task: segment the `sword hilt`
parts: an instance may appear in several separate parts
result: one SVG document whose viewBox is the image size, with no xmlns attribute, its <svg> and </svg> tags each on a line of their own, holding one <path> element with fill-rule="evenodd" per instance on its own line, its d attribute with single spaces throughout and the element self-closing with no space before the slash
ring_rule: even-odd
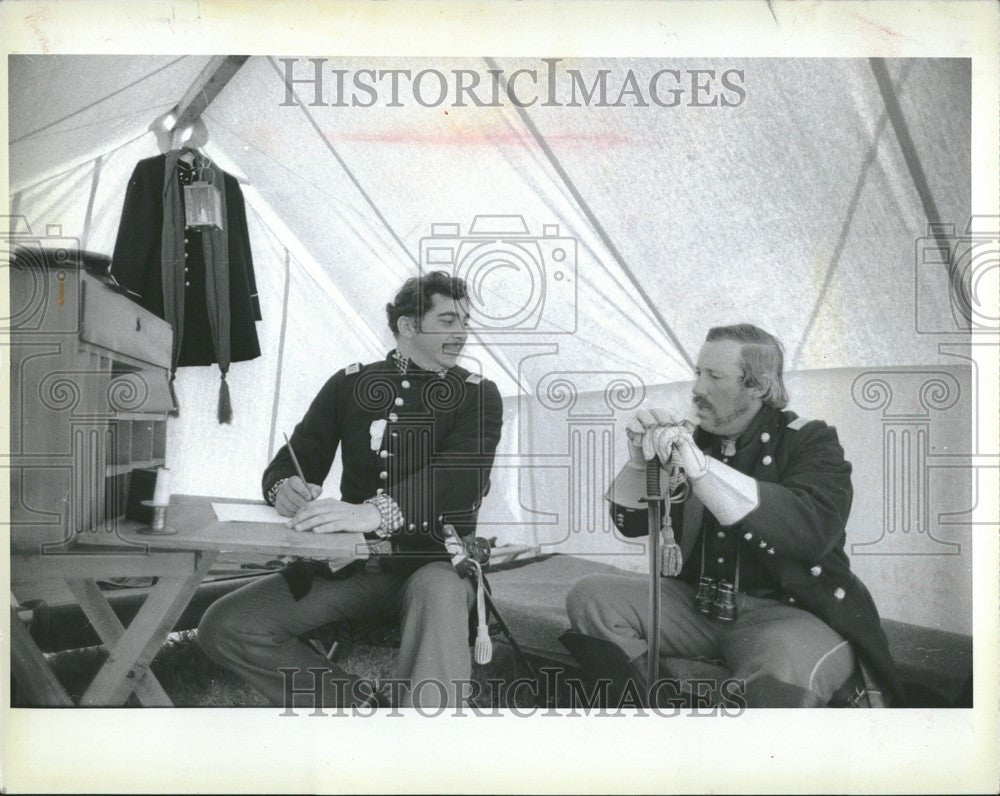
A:
<svg viewBox="0 0 1000 796">
<path fill-rule="evenodd" d="M 660 468 L 658 458 L 655 456 L 646 463 L 646 478 L 647 496 L 650 498 L 660 498 L 662 493 L 661 489 Z"/>
<path fill-rule="evenodd" d="M 638 498 L 639 502 L 651 504 L 656 504 L 662 507 L 664 499 L 662 492 L 661 479 L 661 471 L 658 459 L 656 457 L 646 462 L 646 489 L 647 493 L 645 496 Z"/>
</svg>

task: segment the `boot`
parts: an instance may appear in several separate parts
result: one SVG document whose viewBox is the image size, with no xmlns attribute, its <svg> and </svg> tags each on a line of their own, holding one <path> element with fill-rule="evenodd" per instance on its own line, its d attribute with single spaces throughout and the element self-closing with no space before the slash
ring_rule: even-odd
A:
<svg viewBox="0 0 1000 796">
<path fill-rule="evenodd" d="M 645 673 L 638 674 L 630 661 L 620 647 L 609 641 L 573 631 L 566 631 L 559 638 L 560 643 L 570 652 L 580 665 L 588 695 L 597 697 L 597 706 L 614 712 L 621 705 L 632 706 L 638 698 L 641 707 L 646 704 Z"/>
</svg>

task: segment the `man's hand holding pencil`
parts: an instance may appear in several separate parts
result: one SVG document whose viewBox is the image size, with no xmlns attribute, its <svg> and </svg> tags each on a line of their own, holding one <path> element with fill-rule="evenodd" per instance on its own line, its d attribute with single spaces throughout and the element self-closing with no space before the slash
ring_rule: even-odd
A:
<svg viewBox="0 0 1000 796">
<path fill-rule="evenodd" d="M 352 532 L 366 532 L 375 530 L 381 525 L 381 515 L 375 506 L 368 504 L 355 505 L 331 498 L 318 500 L 322 490 L 321 486 L 307 482 L 289 439 L 286 433 L 285 438 L 289 454 L 297 474 L 287 479 L 281 484 L 275 497 L 275 509 L 283 516 L 291 517 L 288 526 L 298 531 L 311 531 L 315 533 Z"/>
<path fill-rule="evenodd" d="M 303 479 L 296 475 L 284 480 L 279 487 L 274 500 L 274 506 L 278 513 L 286 517 L 292 517 L 309 502 L 318 498 L 322 491 L 322 487 L 314 484 L 307 484 Z"/>
</svg>

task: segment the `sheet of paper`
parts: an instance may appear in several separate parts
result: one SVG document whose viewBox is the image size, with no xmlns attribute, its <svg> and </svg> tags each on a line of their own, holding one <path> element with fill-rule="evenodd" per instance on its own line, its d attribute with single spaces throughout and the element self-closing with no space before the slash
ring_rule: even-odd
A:
<svg viewBox="0 0 1000 796">
<path fill-rule="evenodd" d="M 219 521 L 251 522 L 256 523 L 276 523 L 285 524 L 288 519 L 279 514 L 276 509 L 271 506 L 259 504 L 213 503 L 212 506 Z"/>
</svg>

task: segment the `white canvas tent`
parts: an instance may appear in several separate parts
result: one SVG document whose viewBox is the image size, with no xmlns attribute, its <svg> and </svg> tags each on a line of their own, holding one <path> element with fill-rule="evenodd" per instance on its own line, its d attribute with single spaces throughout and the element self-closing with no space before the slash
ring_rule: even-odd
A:
<svg viewBox="0 0 1000 796">
<path fill-rule="evenodd" d="M 454 106 L 380 102 L 370 107 L 312 105 L 312 86 L 296 84 L 301 103 L 286 104 L 285 63 L 278 57 L 251 57 L 202 114 L 210 136 L 204 151 L 243 182 L 263 321 L 257 325 L 263 356 L 230 369 L 235 418 L 229 427 L 216 424 L 217 368 L 186 368 L 177 376 L 181 415 L 169 423 L 167 449 L 177 492 L 256 498 L 263 467 L 329 375 L 350 362 L 377 359 L 392 345 L 382 309 L 396 287 L 422 267 L 422 244 L 439 224 L 455 224 L 467 238 L 475 216 L 520 217 L 536 239 L 551 225 L 576 248 L 557 283 L 552 262 L 543 263 L 538 326 L 483 329 L 462 364 L 496 381 L 505 399 L 505 430 L 480 533 L 506 542 L 611 560 L 629 570 L 644 567 L 644 556 L 612 533 L 600 499 L 609 474 L 621 463 L 623 421 L 642 401 L 686 406 L 691 364 L 709 326 L 746 320 L 768 328 L 784 341 L 796 410 L 836 422 L 859 472 L 852 530 L 857 567 L 886 615 L 965 632 L 971 630 L 971 562 L 954 551 L 970 532 L 967 523 L 939 521 L 939 512 L 964 513 L 974 505 L 969 471 L 940 472 L 925 488 L 931 511 L 922 527 L 919 554 L 864 557 L 885 534 L 889 484 L 878 477 L 883 416 L 858 402 L 856 379 L 864 374 L 920 367 L 952 375 L 961 396 L 951 413 L 939 413 L 935 443 L 957 454 L 969 451 L 970 369 L 938 345 L 960 341 L 946 268 L 917 265 L 929 221 L 955 222 L 961 234 L 970 215 L 970 64 L 962 60 L 693 59 L 691 69 L 744 71 L 745 100 L 736 107 Z M 80 56 L 13 56 L 10 61 L 10 181 L 14 222 L 40 236 L 53 224 L 87 250 L 112 253 L 126 182 L 136 161 L 159 152 L 150 124 L 173 107 L 209 61 L 209 57 Z M 477 273 L 480 315 L 504 317 L 532 300 L 529 273 L 498 257 Z M 329 59 L 326 71 L 371 69 L 514 70 L 542 67 L 530 59 Z M 631 61 L 564 61 L 559 69 L 608 70 L 612 86 L 629 67 L 647 82 L 658 65 Z M 919 608 L 906 594 L 915 586 L 933 593 Z M 310 61 L 297 59 L 295 77 L 311 74 Z M 325 487 L 337 492 L 338 467 Z"/>
</svg>

